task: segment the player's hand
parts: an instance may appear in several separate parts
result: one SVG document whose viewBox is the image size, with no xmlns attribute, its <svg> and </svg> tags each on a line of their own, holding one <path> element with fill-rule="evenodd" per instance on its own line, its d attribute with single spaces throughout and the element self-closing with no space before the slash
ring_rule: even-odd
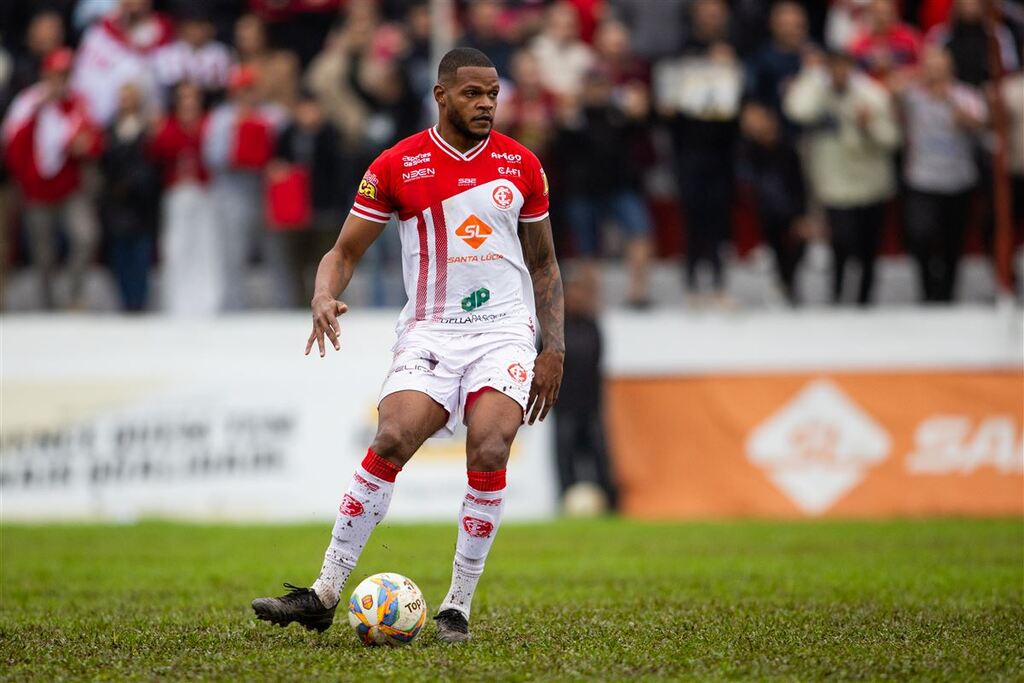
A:
<svg viewBox="0 0 1024 683">
<path fill-rule="evenodd" d="M 537 357 L 534 366 L 534 374 L 527 406 L 528 424 L 533 425 L 539 418 L 542 422 L 557 400 L 563 373 L 563 367 L 564 353 L 552 351 L 542 351 Z"/>
<path fill-rule="evenodd" d="M 309 354 L 315 340 L 318 346 L 320 356 L 324 357 L 326 352 L 324 338 L 325 334 L 333 345 L 336 351 L 340 350 L 339 336 L 340 328 L 337 318 L 349 310 L 347 305 L 328 296 L 315 296 L 311 303 L 312 314 L 313 318 L 312 330 L 305 349 L 305 355 Z"/>
</svg>

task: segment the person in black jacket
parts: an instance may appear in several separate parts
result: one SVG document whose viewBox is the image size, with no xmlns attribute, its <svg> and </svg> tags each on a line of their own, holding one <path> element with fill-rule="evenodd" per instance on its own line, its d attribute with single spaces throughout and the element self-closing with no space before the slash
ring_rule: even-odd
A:
<svg viewBox="0 0 1024 683">
<path fill-rule="evenodd" d="M 274 158 L 270 170 L 270 175 L 294 167 L 304 168 L 309 179 L 311 218 L 309 225 L 289 232 L 286 242 L 290 268 L 296 283 L 294 290 L 299 298 L 296 304 L 301 305 L 312 299 L 313 285 L 313 274 L 321 256 L 333 245 L 347 208 L 346 200 L 354 191 L 346 174 L 340 134 L 333 124 L 326 119 L 319 103 L 311 93 L 303 92 L 294 110 L 293 119 L 278 138 Z"/>
<path fill-rule="evenodd" d="M 106 144 L 100 162 L 104 182 L 99 202 L 100 216 L 107 248 L 107 257 L 118 286 L 124 309 L 131 312 L 140 312 L 147 307 L 149 273 L 158 221 L 161 185 L 159 172 L 146 155 L 148 122 L 143 112 L 140 90 L 130 82 L 121 88 L 118 108 L 114 120 L 106 132 Z"/>
<path fill-rule="evenodd" d="M 596 318 L 597 312 L 598 288 L 592 269 L 570 268 L 565 270 L 565 340 L 566 348 L 563 379 L 555 408 L 556 454 L 560 491 L 563 496 L 574 484 L 591 479 L 604 491 L 609 510 L 617 510 L 619 497 L 607 450 L 603 414 L 602 334 Z"/>
</svg>

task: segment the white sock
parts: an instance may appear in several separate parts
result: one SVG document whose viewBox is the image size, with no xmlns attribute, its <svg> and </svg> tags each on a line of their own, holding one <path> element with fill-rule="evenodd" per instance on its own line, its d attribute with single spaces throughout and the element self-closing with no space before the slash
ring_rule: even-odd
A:
<svg viewBox="0 0 1024 683">
<path fill-rule="evenodd" d="M 347 491 L 341 501 L 332 533 L 332 539 L 325 553 L 321 571 L 312 588 L 325 606 L 332 607 L 338 603 L 340 594 L 374 528 L 386 515 L 393 494 L 395 474 L 401 469 L 370 451 L 354 474 Z"/>
<path fill-rule="evenodd" d="M 450 590 L 438 610 L 457 609 L 469 618 L 473 595 L 483 571 L 486 558 L 498 529 L 504 504 L 505 470 L 498 472 L 469 472 L 470 483 L 460 511 L 458 535 Z"/>
</svg>

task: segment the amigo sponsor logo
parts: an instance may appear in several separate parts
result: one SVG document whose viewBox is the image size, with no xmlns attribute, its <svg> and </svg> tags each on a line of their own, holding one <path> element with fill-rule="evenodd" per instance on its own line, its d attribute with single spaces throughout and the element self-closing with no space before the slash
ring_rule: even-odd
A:
<svg viewBox="0 0 1024 683">
<path fill-rule="evenodd" d="M 436 170 L 430 167 L 426 167 L 402 173 L 403 182 L 409 182 L 426 178 L 431 178 L 436 176 Z"/>
<path fill-rule="evenodd" d="M 491 158 L 494 159 L 502 160 L 508 163 L 522 163 L 523 158 L 521 154 L 516 154 L 501 152 L 491 152 Z"/>
<path fill-rule="evenodd" d="M 504 166 L 499 166 L 497 170 L 499 174 L 505 176 L 518 177 L 522 178 L 522 173 L 521 169 L 517 168 L 510 167 Z"/>
<path fill-rule="evenodd" d="M 421 164 L 430 162 L 431 158 L 431 152 L 427 152 L 421 154 L 405 156 L 402 157 L 403 165 L 405 167 L 412 167 Z"/>
</svg>

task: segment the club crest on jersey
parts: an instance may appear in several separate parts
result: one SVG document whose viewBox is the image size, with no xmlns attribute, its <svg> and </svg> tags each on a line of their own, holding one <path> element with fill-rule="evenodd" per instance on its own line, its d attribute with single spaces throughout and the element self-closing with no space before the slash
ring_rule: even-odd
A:
<svg viewBox="0 0 1024 683">
<path fill-rule="evenodd" d="M 344 515 L 351 517 L 358 517 L 364 513 L 364 507 L 362 503 L 346 492 L 339 506 L 339 512 Z"/>
<path fill-rule="evenodd" d="M 528 371 L 518 362 L 508 366 L 507 370 L 511 378 L 517 383 L 522 384 L 526 382 L 528 378 Z"/>
<path fill-rule="evenodd" d="M 469 516 L 462 518 L 462 525 L 466 532 L 471 536 L 481 538 L 485 538 L 490 536 L 494 529 L 494 525 L 489 521 Z"/>
<path fill-rule="evenodd" d="M 378 178 L 373 172 L 367 172 L 361 181 L 358 190 L 358 194 L 372 199 L 376 200 L 378 195 Z"/>
<path fill-rule="evenodd" d="M 462 238 L 468 245 L 474 249 L 478 249 L 487 239 L 493 232 L 492 228 L 472 213 L 463 223 L 456 228 L 455 233 L 458 237 Z"/>
<path fill-rule="evenodd" d="M 511 209 L 514 202 L 514 194 L 511 188 L 507 185 L 499 185 L 492 191 L 492 201 L 496 207 L 502 210 L 507 210 Z"/>
</svg>

